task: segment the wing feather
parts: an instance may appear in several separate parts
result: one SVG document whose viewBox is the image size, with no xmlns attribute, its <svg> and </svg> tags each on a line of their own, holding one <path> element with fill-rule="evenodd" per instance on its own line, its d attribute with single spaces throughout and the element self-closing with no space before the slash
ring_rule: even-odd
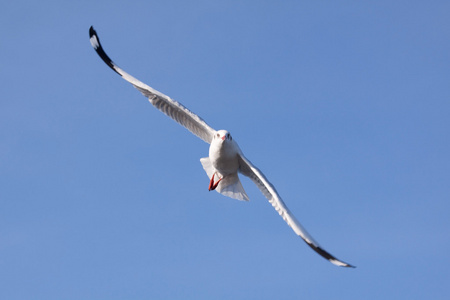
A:
<svg viewBox="0 0 450 300">
<path fill-rule="evenodd" d="M 275 188 L 267 179 L 261 171 L 256 167 L 244 156 L 241 153 L 239 157 L 240 161 L 240 167 L 239 171 L 244 175 L 250 178 L 258 187 L 271 204 L 283 219 L 293 230 L 299 236 L 315 251 L 330 262 L 338 266 L 349 267 L 354 267 L 354 266 L 339 260 L 322 248 L 312 237 L 294 216 L 287 207 L 279 195 Z"/>
<path fill-rule="evenodd" d="M 107 65 L 117 73 L 124 79 L 130 83 L 144 95 L 148 98 L 151 104 L 181 125 L 206 142 L 211 143 L 215 130 L 208 125 L 202 118 L 192 112 L 180 103 L 172 99 L 166 95 L 154 89 L 130 75 L 119 67 L 108 57 L 100 43 L 99 38 L 92 26 L 91 26 L 89 31 L 91 44 L 97 53 Z"/>
</svg>

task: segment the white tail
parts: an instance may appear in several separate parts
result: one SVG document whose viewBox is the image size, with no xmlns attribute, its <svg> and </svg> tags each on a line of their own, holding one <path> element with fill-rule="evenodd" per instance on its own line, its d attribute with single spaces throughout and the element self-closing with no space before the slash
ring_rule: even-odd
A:
<svg viewBox="0 0 450 300">
<path fill-rule="evenodd" d="M 215 172 L 220 177 L 218 179 L 223 177 L 216 189 L 216 191 L 228 197 L 240 200 L 248 201 L 249 198 L 244 189 L 240 181 L 237 173 L 228 175 L 224 177 L 213 167 L 209 157 L 199 159 L 210 180 Z"/>
</svg>

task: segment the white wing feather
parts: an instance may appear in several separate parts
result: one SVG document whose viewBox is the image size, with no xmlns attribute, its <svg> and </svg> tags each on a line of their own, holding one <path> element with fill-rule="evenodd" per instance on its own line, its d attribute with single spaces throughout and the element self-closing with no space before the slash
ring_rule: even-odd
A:
<svg viewBox="0 0 450 300">
<path fill-rule="evenodd" d="M 100 43 L 98 36 L 92 26 L 90 29 L 90 41 L 93 47 L 104 62 L 124 79 L 130 83 L 144 95 L 148 98 L 151 104 L 206 142 L 210 144 L 212 140 L 215 130 L 208 125 L 205 121 L 178 102 L 138 80 L 120 68 L 107 56 Z M 346 267 L 355 267 L 339 260 L 324 250 L 320 246 L 305 229 L 289 210 L 271 183 L 266 178 L 261 171 L 257 168 L 247 159 L 241 154 L 239 155 L 240 165 L 240 172 L 251 179 L 258 187 L 280 215 L 293 230 L 298 235 L 316 252 L 336 265 Z"/>
<path fill-rule="evenodd" d="M 240 161 L 240 167 L 239 171 L 244 175 L 250 178 L 258 187 L 264 195 L 287 224 L 292 228 L 294 232 L 302 238 L 312 249 L 335 265 L 346 267 L 355 267 L 351 265 L 339 260 L 322 248 L 312 237 L 294 216 L 287 207 L 272 184 L 267 179 L 261 171 L 256 167 L 241 153 L 239 157 Z"/>
<path fill-rule="evenodd" d="M 208 125 L 205 121 L 178 102 L 172 99 L 166 95 L 154 89 L 130 75 L 119 67 L 108 57 L 100 43 L 99 38 L 92 26 L 90 29 L 90 43 L 104 62 L 124 79 L 130 83 L 144 95 L 148 98 L 151 104 L 168 116 L 186 128 L 194 134 L 206 142 L 211 143 L 215 130 Z"/>
</svg>

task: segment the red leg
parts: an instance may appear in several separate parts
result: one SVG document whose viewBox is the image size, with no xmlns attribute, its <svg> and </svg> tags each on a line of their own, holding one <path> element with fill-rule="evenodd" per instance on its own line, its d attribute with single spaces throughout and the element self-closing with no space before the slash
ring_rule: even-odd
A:
<svg viewBox="0 0 450 300">
<path fill-rule="evenodd" d="M 214 184 L 214 180 L 215 174 L 214 172 L 213 175 L 210 181 L 208 190 L 211 191 L 213 189 L 215 188 L 213 188 Z"/>
<path fill-rule="evenodd" d="M 214 182 L 215 173 L 214 173 L 210 181 L 209 186 L 209 191 L 214 190 L 215 190 L 222 179 L 221 177 L 217 182 Z"/>
<path fill-rule="evenodd" d="M 215 184 L 214 182 L 214 184 L 211 189 L 211 190 L 215 190 L 222 179 L 221 177 Z"/>
</svg>

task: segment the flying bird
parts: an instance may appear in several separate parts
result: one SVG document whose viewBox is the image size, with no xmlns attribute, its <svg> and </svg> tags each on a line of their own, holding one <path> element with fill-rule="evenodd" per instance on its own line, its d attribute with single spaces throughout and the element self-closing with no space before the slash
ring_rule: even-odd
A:
<svg viewBox="0 0 450 300">
<path fill-rule="evenodd" d="M 311 236 L 289 210 L 274 187 L 267 179 L 263 173 L 246 158 L 236 142 L 227 130 L 215 130 L 207 124 L 204 120 L 176 101 L 138 80 L 123 70 L 110 59 L 101 46 L 99 38 L 92 25 L 89 31 L 91 44 L 102 60 L 113 70 L 130 83 L 146 97 L 151 104 L 210 145 L 208 157 L 201 158 L 200 161 L 209 178 L 208 189 L 216 191 L 224 195 L 235 199 L 248 201 L 249 198 L 240 181 L 238 175 L 240 173 L 250 178 L 256 185 L 287 224 L 317 253 L 337 266 L 348 267 L 355 267 L 338 259 L 323 249 Z"/>
</svg>

